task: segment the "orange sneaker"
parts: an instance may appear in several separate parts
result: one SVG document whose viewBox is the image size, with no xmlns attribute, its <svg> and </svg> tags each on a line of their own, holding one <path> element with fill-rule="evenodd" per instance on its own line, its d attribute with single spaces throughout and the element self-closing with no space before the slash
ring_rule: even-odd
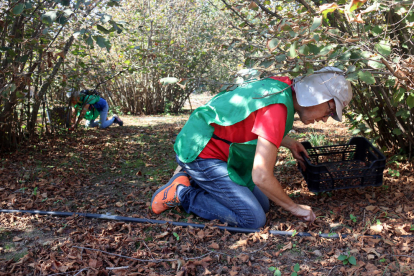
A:
<svg viewBox="0 0 414 276">
<path fill-rule="evenodd" d="M 190 186 L 189 176 L 185 173 L 181 172 L 173 176 L 169 182 L 157 190 L 154 194 L 151 201 L 151 208 L 154 213 L 159 214 L 166 210 L 174 207 L 180 204 L 178 196 L 176 193 L 178 185 L 182 185 L 188 187 Z"/>
</svg>

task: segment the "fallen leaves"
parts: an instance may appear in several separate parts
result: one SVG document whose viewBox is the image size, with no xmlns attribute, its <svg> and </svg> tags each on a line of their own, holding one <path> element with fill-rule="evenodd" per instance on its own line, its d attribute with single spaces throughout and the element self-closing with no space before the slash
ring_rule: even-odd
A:
<svg viewBox="0 0 414 276">
<path fill-rule="evenodd" d="M 0 224 L 20 228 L 9 237 L 0 231 L 0 238 L 6 237 L 8 243 L 0 244 L 0 254 L 4 253 L 6 246 L 21 246 L 29 241 L 28 252 L 36 252 L 36 263 L 32 257 L 22 258 L 18 261 L 0 261 L 0 273 L 14 273 L 23 275 L 65 273 L 75 274 L 86 268 L 82 273 L 109 275 L 199 275 L 203 274 L 248 275 L 267 275 L 269 266 L 276 266 L 291 272 L 292 260 L 307 258 L 309 266 L 308 275 L 326 275 L 332 270 L 331 275 L 337 275 L 339 269 L 336 256 L 350 249 L 361 265 L 357 268 L 344 267 L 344 273 L 381 275 L 387 265 L 391 275 L 399 272 L 401 267 L 414 269 L 409 261 L 399 257 L 400 266 L 396 268 L 392 255 L 409 255 L 414 245 L 411 238 L 404 239 L 398 235 L 410 234 L 414 205 L 410 200 L 414 194 L 411 172 L 407 170 L 400 179 L 383 178 L 387 186 L 336 191 L 315 195 L 309 192 L 296 168 L 283 165 L 284 173 L 277 172 L 286 191 L 291 195 L 300 190 L 300 196 L 294 198 L 295 202 L 312 206 L 318 214 L 317 224 L 308 225 L 273 205 L 267 215 L 267 230 L 249 234 L 231 233 L 219 230 L 211 225 L 202 229 L 175 227 L 169 224 L 159 225 L 99 221 L 76 216 L 64 218 L 10 214 L 0 214 Z M 175 125 L 169 130 L 165 127 L 142 129 L 132 126 L 128 129 L 110 132 L 88 132 L 87 141 L 81 143 L 77 137 L 51 148 L 43 145 L 43 154 L 34 153 L 28 164 L 27 154 L 14 154 L 2 161 L 0 171 L 0 204 L 5 208 L 105 213 L 141 218 L 202 223 L 206 221 L 194 215 L 188 216 L 180 207 L 164 213 L 160 216 L 152 214 L 149 208 L 151 196 L 157 187 L 169 180 L 168 162 L 174 158 L 171 143 L 164 148 L 163 136 L 170 138 L 180 129 Z M 312 237 L 283 237 L 270 234 L 269 230 L 311 232 Z M 20 230 L 28 226 L 44 231 L 36 246 L 34 238 L 29 239 Z M 349 234 L 346 238 L 339 239 L 319 238 L 318 233 L 338 233 Z M 93 144 L 88 153 L 78 145 Z M 26 171 L 20 172 L 15 164 L 21 163 L 25 166 Z M 94 248 L 103 252 L 74 248 L 73 246 Z M 154 151 L 141 155 L 140 151 L 151 150 L 154 144 L 158 145 Z M 42 170 L 36 171 L 36 162 L 42 162 Z M 33 191 L 37 186 L 38 196 L 33 198 Z M 378 234 L 377 239 L 362 234 Z M 355 216 L 356 222 L 350 222 L 350 214 Z M 139 160 L 136 164 L 129 166 L 126 161 L 133 162 Z M 57 161 L 67 164 L 60 167 Z M 110 153 L 115 144 L 117 150 Z M 83 162 L 94 165 L 82 166 Z M 161 168 L 162 174 L 154 173 Z M 79 162 L 71 157 L 78 156 Z M 386 257 L 386 263 L 379 262 Z M 179 240 L 172 233 L 177 233 Z M 44 241 L 44 236 L 51 240 Z M 144 137 L 152 139 L 144 141 Z"/>
<path fill-rule="evenodd" d="M 13 242 L 19 242 L 23 240 L 24 239 L 17 236 L 15 236 L 14 238 L 13 236 L 13 240 L 12 238 Z"/>
</svg>

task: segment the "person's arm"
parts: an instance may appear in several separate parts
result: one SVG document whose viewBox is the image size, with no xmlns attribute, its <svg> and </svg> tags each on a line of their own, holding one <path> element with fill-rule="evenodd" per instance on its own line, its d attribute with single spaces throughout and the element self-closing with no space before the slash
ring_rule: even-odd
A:
<svg viewBox="0 0 414 276">
<path fill-rule="evenodd" d="M 316 217 L 310 206 L 296 204 L 284 191 L 280 183 L 276 178 L 273 173 L 278 151 L 278 149 L 274 144 L 259 136 L 253 165 L 252 176 L 253 181 L 260 190 L 271 200 L 276 204 L 280 206 L 294 215 L 302 218 L 313 223 Z"/>
<path fill-rule="evenodd" d="M 303 170 L 306 170 L 305 161 L 301 155 L 302 151 L 305 155 L 305 156 L 309 158 L 309 156 L 306 150 L 302 144 L 294 139 L 286 135 L 283 139 L 281 143 L 281 146 L 283 146 L 287 148 L 292 152 L 292 156 L 298 161 L 300 165 Z"/>
<path fill-rule="evenodd" d="M 77 127 L 78 123 L 82 120 L 88 110 L 90 105 L 89 104 L 85 104 L 85 105 L 81 111 L 79 116 L 77 120 L 72 125 L 72 127 L 73 129 Z M 76 118 L 76 114 L 75 112 L 74 114 L 74 118 Z M 76 110 L 74 111 L 76 112 Z"/>
</svg>

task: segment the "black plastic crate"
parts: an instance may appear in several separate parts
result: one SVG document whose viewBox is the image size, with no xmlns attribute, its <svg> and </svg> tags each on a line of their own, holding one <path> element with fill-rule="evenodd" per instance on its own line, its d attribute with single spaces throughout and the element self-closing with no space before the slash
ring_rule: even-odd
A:
<svg viewBox="0 0 414 276">
<path fill-rule="evenodd" d="M 304 171 L 298 166 L 307 183 L 309 191 L 318 192 L 372 186 L 381 186 L 383 182 L 383 173 L 386 162 L 385 156 L 364 137 L 354 137 L 346 144 L 328 146 L 314 147 L 308 142 L 302 142 L 308 153 L 311 159 L 305 158 L 306 170 Z"/>
</svg>

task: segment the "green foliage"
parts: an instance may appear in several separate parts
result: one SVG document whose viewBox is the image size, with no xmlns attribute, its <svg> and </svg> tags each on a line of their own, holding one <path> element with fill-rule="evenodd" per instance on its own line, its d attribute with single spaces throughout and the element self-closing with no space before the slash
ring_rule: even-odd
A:
<svg viewBox="0 0 414 276">
<path fill-rule="evenodd" d="M 323 146 L 327 145 L 331 145 L 332 143 L 328 140 L 327 139 L 325 135 L 316 133 L 316 132 L 313 128 L 312 130 L 312 134 L 309 135 L 309 139 L 308 139 L 311 144 L 315 147 Z"/>
<path fill-rule="evenodd" d="M 354 265 L 358 264 L 356 262 L 356 261 L 355 257 L 350 255 L 349 254 L 349 253 L 345 255 L 341 254 L 338 258 L 339 261 L 343 261 L 341 262 L 345 265 L 349 264 Z"/>
<path fill-rule="evenodd" d="M 352 214 L 350 214 L 350 218 L 352 222 L 356 223 L 357 221 L 357 217 Z"/>
<path fill-rule="evenodd" d="M 257 10 L 248 9 L 241 0 L 231 2 L 232 7 L 238 7 L 236 12 L 228 7 L 227 11 L 237 26 L 243 26 L 242 34 L 244 40 L 238 40 L 238 48 L 245 50 L 244 55 L 251 65 L 255 60 L 266 65 L 266 69 L 276 73 L 287 72 L 293 77 L 302 74 L 309 74 L 326 65 L 336 66 L 346 71 L 346 77 L 352 84 L 355 95 L 345 116 L 350 120 L 354 135 L 362 135 L 374 140 L 382 147 L 400 149 L 402 153 L 407 155 L 414 138 L 414 128 L 410 122 L 412 120 L 409 109 L 414 107 L 414 99 L 412 95 L 414 75 L 410 68 L 414 68 L 414 44 L 405 42 L 404 35 L 410 42 L 413 35 L 414 14 L 408 2 L 400 2 L 390 5 L 380 2 L 372 2 L 354 1 L 352 6 L 345 1 L 330 2 L 306 1 L 299 5 L 288 2 L 276 8 L 270 2 Z M 265 8 L 274 11 L 279 18 L 277 24 L 262 24 L 258 22 L 275 22 L 275 17 L 264 11 Z M 287 56 L 283 61 L 279 60 L 280 52 L 284 52 Z M 260 35 L 251 34 L 263 34 L 267 38 L 263 40 Z M 252 20 L 260 15 L 261 21 Z M 396 92 L 403 88 L 407 92 Z M 292 16 L 297 13 L 301 16 Z"/>
<path fill-rule="evenodd" d="M 177 241 L 181 240 L 180 239 L 179 235 L 175 232 L 173 232 L 173 234 Z"/>
<path fill-rule="evenodd" d="M 273 271 L 273 276 L 281 276 L 282 274 L 280 270 L 278 269 L 280 268 L 275 267 L 271 266 L 273 267 L 269 267 L 269 269 L 272 273 Z"/>
<path fill-rule="evenodd" d="M 25 139 L 51 131 L 46 114 L 41 107 L 41 103 L 48 99 L 46 109 L 52 109 L 54 105 L 66 107 L 67 101 L 65 94 L 71 81 L 71 86 L 79 88 L 79 84 L 85 76 L 78 68 L 71 69 L 69 64 L 75 64 L 75 60 L 80 64 L 86 64 L 82 59 L 86 57 L 85 50 L 81 52 L 73 52 L 77 57 L 71 56 L 71 48 L 76 37 L 79 44 L 93 46 L 95 40 L 98 45 L 109 50 L 111 45 L 105 33 L 100 30 L 95 31 L 91 29 L 97 23 L 90 15 L 100 9 L 104 10 L 108 2 L 104 1 L 99 1 L 93 4 L 80 0 L 72 2 L 68 0 L 49 0 L 45 1 L 12 1 L 10 9 L 4 9 L 0 16 L 0 24 L 2 31 L 0 38 L 0 54 L 2 58 L 2 70 L 0 70 L 0 121 L 5 123 L 0 124 L 0 140 L 1 150 L 16 148 Z M 110 33 L 121 30 L 119 22 L 108 22 L 112 27 Z M 11 114 L 17 114 L 11 119 L 7 119 Z M 89 26 L 80 30 L 78 26 Z"/>
<path fill-rule="evenodd" d="M 300 271 L 300 265 L 297 263 L 296 263 L 293 268 L 294 272 L 291 273 L 291 276 L 297 276 L 299 271 Z"/>
</svg>

